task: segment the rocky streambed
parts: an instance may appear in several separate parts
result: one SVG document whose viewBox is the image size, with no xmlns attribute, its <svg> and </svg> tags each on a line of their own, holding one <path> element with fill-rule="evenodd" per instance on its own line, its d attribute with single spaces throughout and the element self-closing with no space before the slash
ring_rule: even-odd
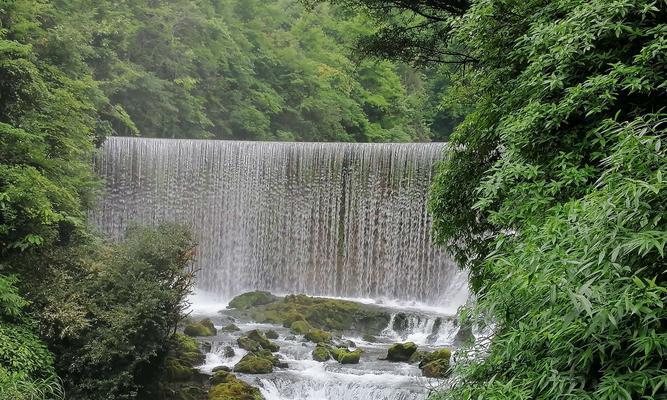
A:
<svg viewBox="0 0 667 400">
<path fill-rule="evenodd" d="M 185 332 L 196 337 L 205 353 L 203 361 L 196 366 L 202 375 L 200 383 L 208 379 L 208 399 L 325 400 L 386 400 L 424 400 L 432 389 L 446 386 L 452 360 L 451 355 L 460 344 L 473 338 L 468 327 L 459 327 L 455 316 L 365 304 L 343 300 L 310 297 L 302 295 L 278 297 L 266 292 L 250 292 L 232 299 L 228 308 L 214 314 L 193 316 L 194 321 L 185 327 Z"/>
</svg>

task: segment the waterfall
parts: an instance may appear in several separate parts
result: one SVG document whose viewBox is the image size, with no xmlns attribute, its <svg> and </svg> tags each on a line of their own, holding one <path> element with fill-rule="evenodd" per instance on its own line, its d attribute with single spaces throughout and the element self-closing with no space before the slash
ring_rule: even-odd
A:
<svg viewBox="0 0 667 400">
<path fill-rule="evenodd" d="M 191 225 L 197 240 L 198 288 L 227 299 L 245 290 L 262 289 L 280 293 L 301 293 L 346 297 L 415 301 L 438 305 L 453 301 L 462 303 L 466 296 L 466 279 L 441 247 L 434 246 L 430 234 L 431 220 L 426 208 L 427 194 L 436 162 L 442 158 L 444 144 L 390 144 L 290 143 L 129 138 L 108 138 L 96 162 L 96 168 L 106 182 L 105 194 L 90 218 L 100 231 L 113 238 L 121 237 L 130 220 L 152 225 L 167 220 Z"/>
</svg>

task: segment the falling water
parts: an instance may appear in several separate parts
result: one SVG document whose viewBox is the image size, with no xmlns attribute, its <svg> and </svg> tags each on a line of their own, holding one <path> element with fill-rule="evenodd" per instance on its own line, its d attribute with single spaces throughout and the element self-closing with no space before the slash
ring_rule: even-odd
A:
<svg viewBox="0 0 667 400">
<path fill-rule="evenodd" d="M 390 144 L 290 143 L 124 138 L 109 138 L 97 160 L 98 171 L 106 181 L 106 194 L 91 219 L 103 232 L 115 238 L 121 237 L 130 220 L 153 225 L 162 221 L 177 221 L 191 225 L 199 243 L 197 254 L 199 288 L 226 298 L 250 289 L 265 289 L 280 293 L 302 292 L 317 295 L 405 300 L 437 304 L 465 300 L 465 279 L 444 251 L 433 244 L 430 233 L 431 221 L 426 208 L 427 194 L 435 163 L 442 158 L 443 144 Z"/>
</svg>

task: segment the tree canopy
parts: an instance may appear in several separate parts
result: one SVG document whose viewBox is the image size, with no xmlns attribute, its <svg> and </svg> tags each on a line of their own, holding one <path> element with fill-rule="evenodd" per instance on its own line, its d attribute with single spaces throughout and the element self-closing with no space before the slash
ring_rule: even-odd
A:
<svg viewBox="0 0 667 400">
<path fill-rule="evenodd" d="M 667 300 L 665 198 L 667 107 L 667 4 L 663 1 L 617 0 L 504 1 L 479 0 L 455 9 L 456 1 L 428 1 L 420 2 L 345 0 L 336 2 L 368 12 L 384 28 L 359 44 L 382 56 L 409 58 L 417 63 L 434 57 L 421 55 L 419 43 L 432 35 L 444 38 L 437 46 L 426 45 L 427 54 L 443 54 L 440 63 L 451 63 L 455 84 L 451 94 L 472 110 L 456 130 L 433 187 L 430 203 L 437 240 L 449 247 L 469 273 L 478 301 L 471 314 L 477 323 L 492 325 L 494 334 L 486 346 L 460 353 L 453 390 L 444 391 L 435 398 L 586 399 L 664 398 L 667 372 L 662 358 L 667 344 L 665 304 Z"/>
</svg>

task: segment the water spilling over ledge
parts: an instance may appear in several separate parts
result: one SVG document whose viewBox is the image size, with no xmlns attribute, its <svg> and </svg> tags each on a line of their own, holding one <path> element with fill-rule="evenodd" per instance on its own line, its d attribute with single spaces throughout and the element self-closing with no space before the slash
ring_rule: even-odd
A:
<svg viewBox="0 0 667 400">
<path fill-rule="evenodd" d="M 120 237 L 130 221 L 153 224 L 163 221 L 177 221 L 191 225 L 197 238 L 198 288 L 225 299 L 249 289 L 264 289 L 279 293 L 302 293 L 347 297 L 415 301 L 437 305 L 460 305 L 467 297 L 465 277 L 441 248 L 434 246 L 430 234 L 431 220 L 426 208 L 427 194 L 436 162 L 442 158 L 443 144 L 389 144 L 291 143 L 118 138 L 109 138 L 97 160 L 97 169 L 106 182 L 106 193 L 90 220 L 103 232 L 113 237 Z"/>
</svg>

